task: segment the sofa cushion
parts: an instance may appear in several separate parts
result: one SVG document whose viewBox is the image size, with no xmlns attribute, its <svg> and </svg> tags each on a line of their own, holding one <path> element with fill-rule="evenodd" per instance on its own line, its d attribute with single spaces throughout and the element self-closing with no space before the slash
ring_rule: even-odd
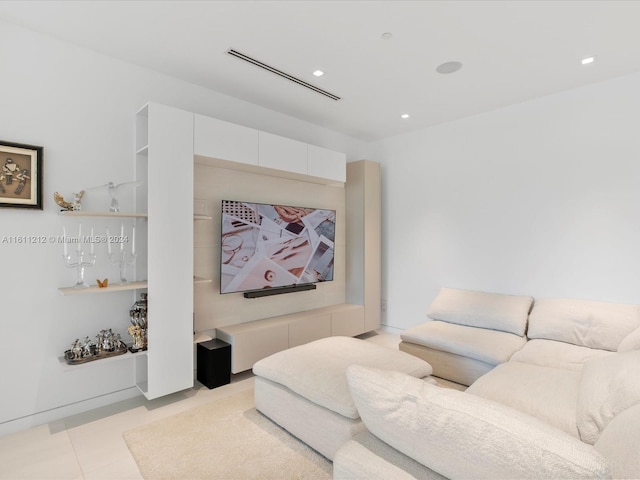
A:
<svg viewBox="0 0 640 480">
<path fill-rule="evenodd" d="M 494 365 L 508 361 L 512 355 L 526 344 L 526 338 L 506 332 L 460 325 L 434 320 L 408 329 L 400 334 L 403 341 L 420 345 L 436 350 L 447 352 L 482 361 Z"/>
<path fill-rule="evenodd" d="M 587 443 L 594 444 L 612 419 L 625 410 L 640 403 L 640 350 L 619 353 L 603 358 L 599 358 L 588 361 L 583 367 L 577 406 L 577 424 L 581 439 Z"/>
<path fill-rule="evenodd" d="M 490 329 L 512 333 L 522 337 L 525 333 L 527 318 L 533 299 L 526 296 L 519 296 L 446 288 L 442 288 L 432 303 L 427 313 L 428 318 L 456 324 Z"/>
<path fill-rule="evenodd" d="M 593 301 L 569 299 L 541 299 L 536 301 L 529 316 L 529 326 L 527 336 L 531 338 L 540 338 L 560 341 L 592 348 L 616 351 L 623 338 L 640 326 L 640 305 L 618 304 Z"/>
<path fill-rule="evenodd" d="M 611 468 L 614 478 L 623 479 L 640 479 L 640 437 L 640 403 L 624 411 L 615 417 L 602 432 L 594 446 L 607 460 Z"/>
<path fill-rule="evenodd" d="M 578 438 L 579 434 L 576 423 L 576 409 L 581 376 L 580 371 L 574 371 L 510 361 L 497 367 L 477 380 L 467 389 L 468 393 L 498 402 L 535 417 Z"/>
<path fill-rule="evenodd" d="M 412 355 L 358 339 L 346 337 L 329 337 L 276 353 L 255 363 L 253 370 L 255 374 L 283 386 L 314 403 L 346 417 L 354 419 L 358 418 L 358 413 L 350 395 L 345 372 L 349 365 L 356 363 L 395 370 L 419 377 L 431 376 L 432 368 L 428 363 Z"/>
<path fill-rule="evenodd" d="M 575 438 L 532 417 L 500 404 L 455 390 L 440 388 L 403 374 L 353 365 L 346 372 L 355 403 L 366 426 L 374 435 L 401 452 L 433 470 L 449 478 L 495 479 L 500 478 L 609 478 L 610 474 L 605 459 L 594 449 Z"/>
<path fill-rule="evenodd" d="M 626 336 L 621 342 L 618 348 L 618 352 L 622 352 L 634 350 L 640 350 L 640 327 L 635 330 Z"/>
<path fill-rule="evenodd" d="M 510 362 L 519 362 L 542 366 L 546 366 L 578 371 L 581 370 L 586 361 L 593 358 L 611 355 L 615 353 L 605 350 L 595 349 L 552 340 L 540 339 L 533 339 L 526 343 L 526 345 L 512 356 Z"/>
</svg>

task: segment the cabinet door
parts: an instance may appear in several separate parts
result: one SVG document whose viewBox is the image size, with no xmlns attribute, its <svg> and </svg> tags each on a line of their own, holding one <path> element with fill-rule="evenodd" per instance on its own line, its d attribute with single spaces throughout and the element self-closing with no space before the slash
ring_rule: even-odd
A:
<svg viewBox="0 0 640 480">
<path fill-rule="evenodd" d="M 270 168 L 307 175 L 307 144 L 297 141 L 264 132 L 259 132 L 259 164 L 261 167 Z"/>
<path fill-rule="evenodd" d="M 258 165 L 258 153 L 259 131 L 213 118 L 195 114 L 194 125 L 194 154 L 213 158 L 254 165 Z"/>
<path fill-rule="evenodd" d="M 308 174 L 313 176 L 332 179 L 344 183 L 346 180 L 346 154 L 312 145 L 308 145 Z"/>
</svg>

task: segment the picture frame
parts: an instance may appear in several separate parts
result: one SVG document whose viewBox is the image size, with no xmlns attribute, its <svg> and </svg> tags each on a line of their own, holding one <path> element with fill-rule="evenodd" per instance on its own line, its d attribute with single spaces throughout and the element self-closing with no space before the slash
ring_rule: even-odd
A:
<svg viewBox="0 0 640 480">
<path fill-rule="evenodd" d="M 42 177 L 43 147 L 10 142 L 0 141 L 0 207 L 43 209 L 42 196 Z"/>
</svg>

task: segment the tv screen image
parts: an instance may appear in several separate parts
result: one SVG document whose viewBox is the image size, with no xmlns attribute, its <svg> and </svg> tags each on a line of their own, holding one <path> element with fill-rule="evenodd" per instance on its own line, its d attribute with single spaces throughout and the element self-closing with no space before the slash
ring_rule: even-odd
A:
<svg viewBox="0 0 640 480">
<path fill-rule="evenodd" d="M 335 229 L 335 210 L 222 200 L 221 214 L 221 270 L 220 293 L 230 293 L 328 281 L 333 281 Z"/>
</svg>

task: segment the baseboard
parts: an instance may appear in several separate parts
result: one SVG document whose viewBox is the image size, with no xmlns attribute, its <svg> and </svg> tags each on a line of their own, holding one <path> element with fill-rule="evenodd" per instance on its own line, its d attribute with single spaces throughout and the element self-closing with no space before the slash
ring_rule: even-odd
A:
<svg viewBox="0 0 640 480">
<path fill-rule="evenodd" d="M 129 388 L 81 401 L 15 419 L 0 423 L 0 436 L 6 435 L 29 429 L 34 427 L 56 421 L 91 410 L 102 407 L 121 401 L 137 397 L 142 395 L 137 387 Z"/>
</svg>

